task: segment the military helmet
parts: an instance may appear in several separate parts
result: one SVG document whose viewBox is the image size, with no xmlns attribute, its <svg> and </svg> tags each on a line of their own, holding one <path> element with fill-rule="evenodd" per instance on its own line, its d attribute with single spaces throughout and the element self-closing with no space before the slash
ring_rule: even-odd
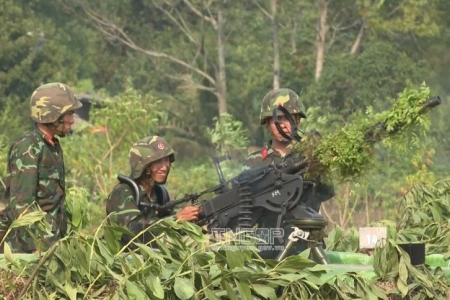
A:
<svg viewBox="0 0 450 300">
<path fill-rule="evenodd" d="M 291 114 L 300 114 L 301 118 L 306 118 L 304 106 L 297 93 L 290 89 L 284 88 L 280 88 L 269 92 L 264 96 L 261 107 L 260 118 L 260 123 L 261 125 L 265 124 L 268 117 L 272 117 L 274 109 L 278 106 L 283 106 Z M 277 115 L 281 115 L 283 114 L 280 110 Z"/>
<path fill-rule="evenodd" d="M 57 82 L 45 84 L 37 88 L 32 94 L 30 103 L 31 109 L 31 117 L 35 122 L 42 123 L 52 123 L 57 120 L 62 115 L 68 111 L 77 109 L 82 107 L 82 103 L 77 99 L 71 87 L 65 84 Z"/>
<path fill-rule="evenodd" d="M 170 161 L 173 162 L 175 161 L 174 153 L 175 153 L 171 146 L 162 138 L 158 136 L 149 136 L 140 140 L 133 144 L 129 152 L 129 160 L 133 179 L 137 179 L 141 176 L 147 165 L 151 163 L 167 156 L 170 156 Z"/>
</svg>

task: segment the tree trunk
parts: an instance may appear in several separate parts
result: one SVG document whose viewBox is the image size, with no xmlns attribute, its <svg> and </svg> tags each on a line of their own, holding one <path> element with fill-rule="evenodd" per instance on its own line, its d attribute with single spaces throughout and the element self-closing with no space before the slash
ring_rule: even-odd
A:
<svg viewBox="0 0 450 300">
<path fill-rule="evenodd" d="M 316 63 L 315 78 L 316 80 L 321 76 L 323 68 L 324 60 L 325 44 L 326 38 L 326 34 L 328 30 L 327 19 L 327 0 L 318 0 L 319 20 L 318 24 L 316 41 L 317 45 L 317 56 Z"/>
<path fill-rule="evenodd" d="M 295 54 L 297 51 L 296 42 L 296 38 L 298 27 L 301 17 L 301 11 L 302 10 L 298 9 L 293 21 L 292 31 L 290 39 L 291 43 L 291 54 Z"/>
<path fill-rule="evenodd" d="M 362 42 L 363 37 L 366 23 L 367 22 L 363 21 L 360 29 L 353 45 L 350 52 L 353 56 L 357 52 Z"/>
<path fill-rule="evenodd" d="M 278 32 L 277 9 L 277 0 L 271 0 L 272 27 L 273 33 L 273 47 L 274 51 L 273 72 L 273 89 L 279 89 L 280 87 L 280 53 L 279 36 Z"/>
<path fill-rule="evenodd" d="M 225 39 L 223 29 L 223 0 L 218 0 L 217 30 L 218 40 L 218 97 L 217 95 L 218 101 L 218 108 L 219 118 L 223 113 L 227 113 L 227 101 L 226 97 L 227 89 L 225 57 Z"/>
</svg>

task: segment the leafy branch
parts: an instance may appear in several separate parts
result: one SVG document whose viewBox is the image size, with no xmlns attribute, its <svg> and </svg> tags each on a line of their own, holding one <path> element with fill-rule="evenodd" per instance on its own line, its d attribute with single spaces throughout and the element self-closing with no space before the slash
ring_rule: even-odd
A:
<svg viewBox="0 0 450 300">
<path fill-rule="evenodd" d="M 399 138 L 405 136 L 411 139 L 420 139 L 429 126 L 429 121 L 425 116 L 433 107 L 440 104 L 440 97 L 430 98 L 430 90 L 424 83 L 418 88 L 407 86 L 389 110 L 374 114 L 369 106 L 366 112 L 366 116 L 346 125 L 336 132 L 322 138 L 317 134 L 312 133 L 295 146 L 296 150 L 306 155 L 310 162 L 309 172 L 314 175 L 323 172 L 333 172 L 344 181 L 352 180 L 364 173 L 373 161 L 373 145 L 378 142 L 393 143 L 397 145 L 404 145 L 404 139 Z M 411 135 L 410 129 L 423 131 L 421 135 Z"/>
</svg>

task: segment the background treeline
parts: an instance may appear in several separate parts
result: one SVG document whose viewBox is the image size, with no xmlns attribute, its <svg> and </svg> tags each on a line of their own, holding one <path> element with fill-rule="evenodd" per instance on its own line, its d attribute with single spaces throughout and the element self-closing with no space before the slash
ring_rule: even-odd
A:
<svg viewBox="0 0 450 300">
<path fill-rule="evenodd" d="M 89 124 L 78 125 L 74 135 L 63 140 L 70 186 L 84 189 L 90 204 L 91 220 L 87 223 L 93 227 L 104 214 L 103 201 L 114 185 L 118 173 L 128 174 L 127 153 L 131 144 L 147 134 L 163 135 L 176 149 L 177 159 L 167 186 L 175 197 L 207 187 L 217 183 L 210 156 L 228 152 L 238 159 L 268 141 L 267 132 L 258 124 L 261 99 L 271 88 L 288 87 L 300 94 L 306 106 L 308 118 L 299 127 L 304 132 L 317 128 L 323 135 L 332 132 L 346 123 L 363 118 L 367 110 L 380 111 L 388 108 L 408 83 L 418 85 L 425 81 L 436 95 L 440 94 L 445 102 L 431 113 L 432 125 L 425 140 L 418 144 L 405 145 L 401 149 L 379 144 L 374 153 L 379 163 L 358 182 L 342 183 L 336 178 L 338 195 L 325 205 L 322 213 L 341 226 L 364 225 L 376 220 L 395 217 L 396 200 L 418 182 L 431 183 L 448 175 L 450 151 L 447 96 L 450 91 L 450 7 L 446 1 L 394 0 L 390 1 L 356 0 L 248 0 L 234 1 L 212 0 L 113 0 L 95 1 L 73 0 L 0 0 L 0 87 L 1 189 L 6 175 L 6 154 L 9 143 L 31 126 L 28 111 L 29 96 L 38 85 L 51 81 L 63 81 L 75 87 L 77 93 L 93 95 Z M 237 173 L 237 161 L 224 163 L 226 174 Z"/>
</svg>

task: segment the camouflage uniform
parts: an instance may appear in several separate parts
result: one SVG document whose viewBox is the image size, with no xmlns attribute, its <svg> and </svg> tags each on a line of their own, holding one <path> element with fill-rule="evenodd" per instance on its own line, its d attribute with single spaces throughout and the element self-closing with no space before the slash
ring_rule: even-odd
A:
<svg viewBox="0 0 450 300">
<path fill-rule="evenodd" d="M 293 116 L 297 114 L 302 118 L 306 118 L 304 106 L 298 95 L 293 91 L 289 89 L 279 89 L 270 92 L 265 96 L 261 107 L 260 120 L 261 125 L 266 124 L 268 117 L 272 117 L 273 109 L 278 105 L 283 105 Z M 272 163 L 279 164 L 283 162 L 288 158 L 295 157 L 300 159 L 301 155 L 296 152 L 289 151 L 286 155 L 282 156 L 271 147 L 272 142 L 271 139 L 262 150 L 251 153 L 244 159 L 244 165 L 248 168 L 258 167 L 268 165 Z M 304 191 L 300 201 L 304 205 L 313 208 L 317 213 L 320 209 L 321 202 L 328 200 L 334 196 L 334 187 L 330 184 L 325 184 L 321 178 L 314 178 L 315 186 Z M 253 214 L 254 221 L 259 228 L 277 228 L 278 214 L 261 209 Z M 263 258 L 276 258 L 278 251 L 268 251 L 259 253 Z M 297 243 L 296 248 L 292 252 L 297 253 L 305 249 L 305 245 Z M 288 228 L 284 228 L 285 240 L 292 230 L 289 226 Z M 286 213 L 283 219 L 287 220 L 292 217 L 292 211 Z M 280 245 L 280 240 L 275 240 L 276 245 Z"/>
<path fill-rule="evenodd" d="M 3 200 L 6 209 L 2 212 L 3 220 L 3 226 L 6 227 L 28 208 L 31 204 L 36 203 L 43 211 L 47 212 L 46 221 L 50 224 L 53 235 L 44 239 L 44 246 L 48 247 L 65 235 L 67 226 L 65 207 L 65 174 L 63 152 L 57 138 L 45 134 L 36 126 L 32 131 L 17 139 L 11 146 L 8 153 L 6 191 Z M 42 86 L 35 90 L 31 97 L 31 117 L 36 123 L 48 124 L 57 121 L 64 113 L 82 107 L 81 102 L 77 99 L 69 86 L 59 83 L 51 83 Z M 19 228 L 11 231 L 7 236 L 7 240 L 15 251 L 24 252 L 30 252 L 36 249 L 33 239 L 24 229 Z"/>
<path fill-rule="evenodd" d="M 139 188 L 141 193 L 141 202 L 163 205 L 169 201 L 169 197 L 163 185 L 156 184 L 154 186 L 150 196 L 146 193 L 143 185 L 141 176 L 148 165 L 169 155 L 171 163 L 175 160 L 174 156 L 174 152 L 170 145 L 162 138 L 157 136 L 150 136 L 136 142 L 131 148 L 129 152 L 129 161 L 131 169 L 131 178 L 135 181 Z M 125 210 L 136 210 L 138 211 L 113 216 L 113 220 L 119 225 L 126 227 L 134 234 L 137 234 L 159 219 L 172 215 L 172 211 L 158 212 L 147 207 L 138 207 L 131 188 L 125 183 L 119 183 L 110 194 L 107 199 L 106 208 L 107 215 Z M 148 230 L 136 240 L 142 243 L 146 243 L 153 239 L 153 234 L 157 235 L 157 232 Z M 123 246 L 130 241 L 133 236 L 125 235 L 121 238 Z"/>
</svg>

